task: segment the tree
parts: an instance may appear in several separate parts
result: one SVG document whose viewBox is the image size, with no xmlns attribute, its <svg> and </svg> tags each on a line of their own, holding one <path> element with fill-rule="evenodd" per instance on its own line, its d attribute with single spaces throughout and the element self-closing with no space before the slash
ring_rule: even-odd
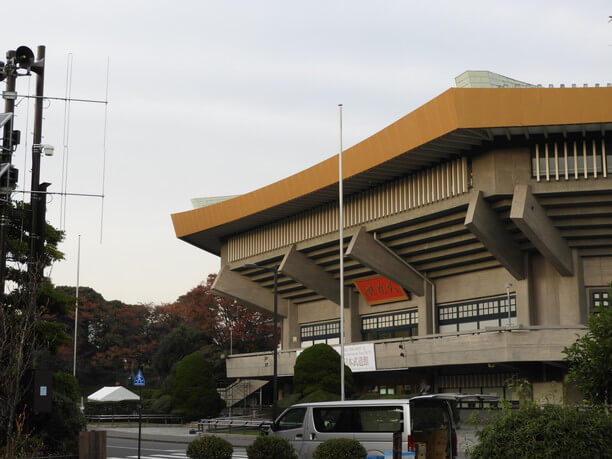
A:
<svg viewBox="0 0 612 459">
<path fill-rule="evenodd" d="M 176 365 L 172 400 L 173 411 L 183 415 L 189 421 L 207 417 L 214 417 L 218 415 L 225 405 L 216 389 L 215 382 L 212 373 L 212 366 L 203 353 L 199 351 L 186 356 Z"/>
<path fill-rule="evenodd" d="M 226 298 L 217 294 L 211 289 L 217 274 L 210 274 L 205 282 L 178 298 L 176 302 L 163 307 L 171 315 L 179 316 L 184 324 L 202 331 L 211 336 L 215 343 L 225 349 L 229 349 L 231 332 L 234 352 L 251 352 L 271 349 L 273 329 L 270 315 L 260 313 L 244 306 L 234 300 Z"/>
<path fill-rule="evenodd" d="M 63 259 L 63 254 L 56 248 L 65 235 L 46 223 L 44 233 L 43 252 L 33 260 L 29 258 L 30 234 L 27 229 L 31 227 L 31 211 L 29 205 L 13 201 L 9 217 L 6 268 L 6 279 L 9 292 L 3 296 L 0 308 L 0 450 L 5 458 L 15 457 L 16 451 L 22 439 L 28 436 L 29 415 L 28 398 L 33 383 L 27 372 L 41 363 L 47 355 L 56 351 L 61 344 L 67 342 L 69 338 L 64 329 L 53 317 L 65 314 L 67 306 L 62 296 L 57 294 L 50 281 L 43 276 L 44 268 L 54 262 Z"/>
<path fill-rule="evenodd" d="M 571 346 L 564 348 L 565 360 L 569 365 L 568 379 L 576 383 L 577 387 L 583 394 L 588 402 L 595 404 L 603 404 L 607 407 L 612 401 L 612 307 L 602 307 L 589 317 L 588 324 L 588 330 L 586 334 L 575 341 Z"/>
<path fill-rule="evenodd" d="M 175 328 L 161 340 L 153 357 L 152 363 L 154 368 L 158 374 L 163 377 L 167 376 L 170 372 L 173 366 L 184 357 L 198 350 L 203 346 L 212 342 L 211 338 L 203 332 L 192 328 L 182 325 Z"/>
<path fill-rule="evenodd" d="M 326 344 L 316 344 L 307 348 L 297 357 L 294 369 L 293 384 L 294 382 L 294 389 L 305 397 L 320 391 L 330 394 L 340 395 L 341 390 L 340 385 L 340 355 L 330 346 Z M 351 395 L 354 391 L 354 382 L 352 373 L 349 367 L 345 365 L 344 369 L 345 377 L 345 391 L 346 395 Z"/>
</svg>

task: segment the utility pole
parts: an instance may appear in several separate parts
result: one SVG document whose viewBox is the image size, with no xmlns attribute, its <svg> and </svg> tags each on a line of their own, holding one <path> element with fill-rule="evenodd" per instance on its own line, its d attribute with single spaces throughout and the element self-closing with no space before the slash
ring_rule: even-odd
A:
<svg viewBox="0 0 612 459">
<path fill-rule="evenodd" d="M 5 111 L 11 117 L 4 125 L 2 146 L 0 155 L 1 159 L 0 170 L 0 298 L 4 298 L 4 291 L 7 269 L 6 262 L 7 254 L 8 232 L 12 208 L 11 203 L 11 193 L 17 183 L 18 170 L 11 165 L 13 149 L 20 142 L 20 132 L 13 129 L 13 119 L 16 97 L 16 80 L 18 76 L 27 75 L 32 71 L 37 74 L 33 155 L 34 160 L 32 168 L 32 199 L 39 199 L 41 190 L 44 193 L 48 184 L 39 184 L 40 154 L 35 155 L 34 150 L 41 151 L 43 94 L 44 86 L 44 68 L 45 46 L 38 46 L 38 58 L 35 62 L 33 52 L 27 46 L 21 46 L 14 50 L 10 50 L 6 53 L 7 63 L 0 62 L 0 81 L 6 79 L 6 89 L 2 94 L 5 101 Z M 31 243 L 29 273 L 37 270 L 37 262 L 39 257 L 34 256 L 32 246 L 38 250 L 44 245 L 44 235 L 44 218 L 46 199 L 42 196 L 42 205 L 38 204 L 39 210 L 33 212 L 33 218 L 36 222 L 31 231 Z M 42 211 L 43 225 L 39 224 Z M 26 73 L 18 73 L 19 69 Z"/>
<path fill-rule="evenodd" d="M 42 150 L 42 130 L 44 83 L 45 51 L 45 46 L 38 46 L 37 53 L 36 68 L 32 69 L 37 73 L 36 84 L 36 92 L 34 122 L 32 153 L 31 204 L 32 216 L 30 238 L 30 258 L 28 266 L 28 270 L 30 274 L 34 274 L 34 279 L 38 280 L 42 275 L 42 270 L 39 264 L 41 260 L 44 248 L 44 236 L 46 205 L 46 189 L 50 184 L 46 183 L 40 184 L 40 165 Z"/>
<path fill-rule="evenodd" d="M 5 112 L 11 115 L 11 119 L 6 122 L 4 126 L 1 159 L 2 166 L 11 164 L 13 148 L 13 119 L 16 94 L 16 53 L 13 49 L 6 53 L 7 62 L 2 69 L 2 75 L 6 77 L 6 89 L 2 96 L 5 100 Z M 4 298 L 4 288 L 6 276 L 6 259 L 8 235 L 11 190 L 9 179 L 10 170 L 6 170 L 6 180 L 2 178 L 0 185 L 0 298 Z"/>
</svg>

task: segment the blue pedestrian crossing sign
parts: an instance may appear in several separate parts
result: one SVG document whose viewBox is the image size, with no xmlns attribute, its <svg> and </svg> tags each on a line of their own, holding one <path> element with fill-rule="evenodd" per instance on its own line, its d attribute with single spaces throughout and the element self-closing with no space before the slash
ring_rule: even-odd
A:
<svg viewBox="0 0 612 459">
<path fill-rule="evenodd" d="M 141 370 L 138 370 L 138 372 L 134 379 L 133 384 L 135 386 L 145 386 L 145 379 Z"/>
</svg>

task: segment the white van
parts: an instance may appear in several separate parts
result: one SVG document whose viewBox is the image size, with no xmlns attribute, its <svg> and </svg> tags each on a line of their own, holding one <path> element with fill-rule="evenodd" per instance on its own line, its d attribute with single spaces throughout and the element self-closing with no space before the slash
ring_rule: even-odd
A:
<svg viewBox="0 0 612 459">
<path fill-rule="evenodd" d="M 269 427 L 268 433 L 288 440 L 293 446 L 300 459 L 311 459 L 314 451 L 319 444 L 331 438 L 348 438 L 358 440 L 366 449 L 368 459 L 380 459 L 391 458 L 393 446 L 393 432 L 400 432 L 402 443 L 402 457 L 414 456 L 418 446 L 420 457 L 453 459 L 457 454 L 457 437 L 451 402 L 466 399 L 495 399 L 481 395 L 449 394 L 435 394 L 403 399 L 363 400 L 307 403 L 294 405 L 284 411 Z"/>
</svg>

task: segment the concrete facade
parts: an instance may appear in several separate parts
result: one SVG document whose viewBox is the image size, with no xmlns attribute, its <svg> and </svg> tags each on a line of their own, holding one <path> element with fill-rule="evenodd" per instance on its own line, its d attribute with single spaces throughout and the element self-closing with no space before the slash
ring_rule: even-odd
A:
<svg viewBox="0 0 612 459">
<path fill-rule="evenodd" d="M 422 389 L 479 391 L 514 397 L 505 381 L 510 377 L 528 378 L 541 394 L 558 385 L 565 373 L 562 350 L 582 334 L 596 294 L 604 296 L 612 274 L 612 88 L 549 89 L 467 89 L 457 94 L 453 129 L 442 128 L 434 137 L 424 122 L 443 124 L 426 114 L 438 110 L 438 98 L 347 152 L 344 258 L 345 270 L 344 336 L 347 346 L 368 354 L 369 367 L 353 369 L 362 391 L 401 391 Z M 288 391 L 298 350 L 317 342 L 338 343 L 339 299 L 339 253 L 337 225 L 338 210 L 333 183 L 308 184 L 310 170 L 286 180 L 296 186 L 274 204 L 247 209 L 251 196 L 215 204 L 215 210 L 197 209 L 195 214 L 173 216 L 179 238 L 221 257 L 221 271 L 214 290 L 263 310 L 271 311 L 272 274 L 251 265 L 279 268 L 279 312 L 282 325 L 278 375 Z M 227 361 L 228 378 L 263 378 L 272 376 L 271 352 L 231 356 Z M 355 282 L 374 277 L 390 280 L 408 292 L 408 300 L 371 301 L 359 292 Z M 334 166 L 326 161 L 320 165 L 322 178 Z M 390 154 L 396 144 L 411 145 Z M 267 199 L 269 188 L 261 190 L 262 201 Z M 387 140 L 387 132 L 395 132 L 395 141 Z M 405 134 L 411 141 L 398 140 Z"/>
</svg>

